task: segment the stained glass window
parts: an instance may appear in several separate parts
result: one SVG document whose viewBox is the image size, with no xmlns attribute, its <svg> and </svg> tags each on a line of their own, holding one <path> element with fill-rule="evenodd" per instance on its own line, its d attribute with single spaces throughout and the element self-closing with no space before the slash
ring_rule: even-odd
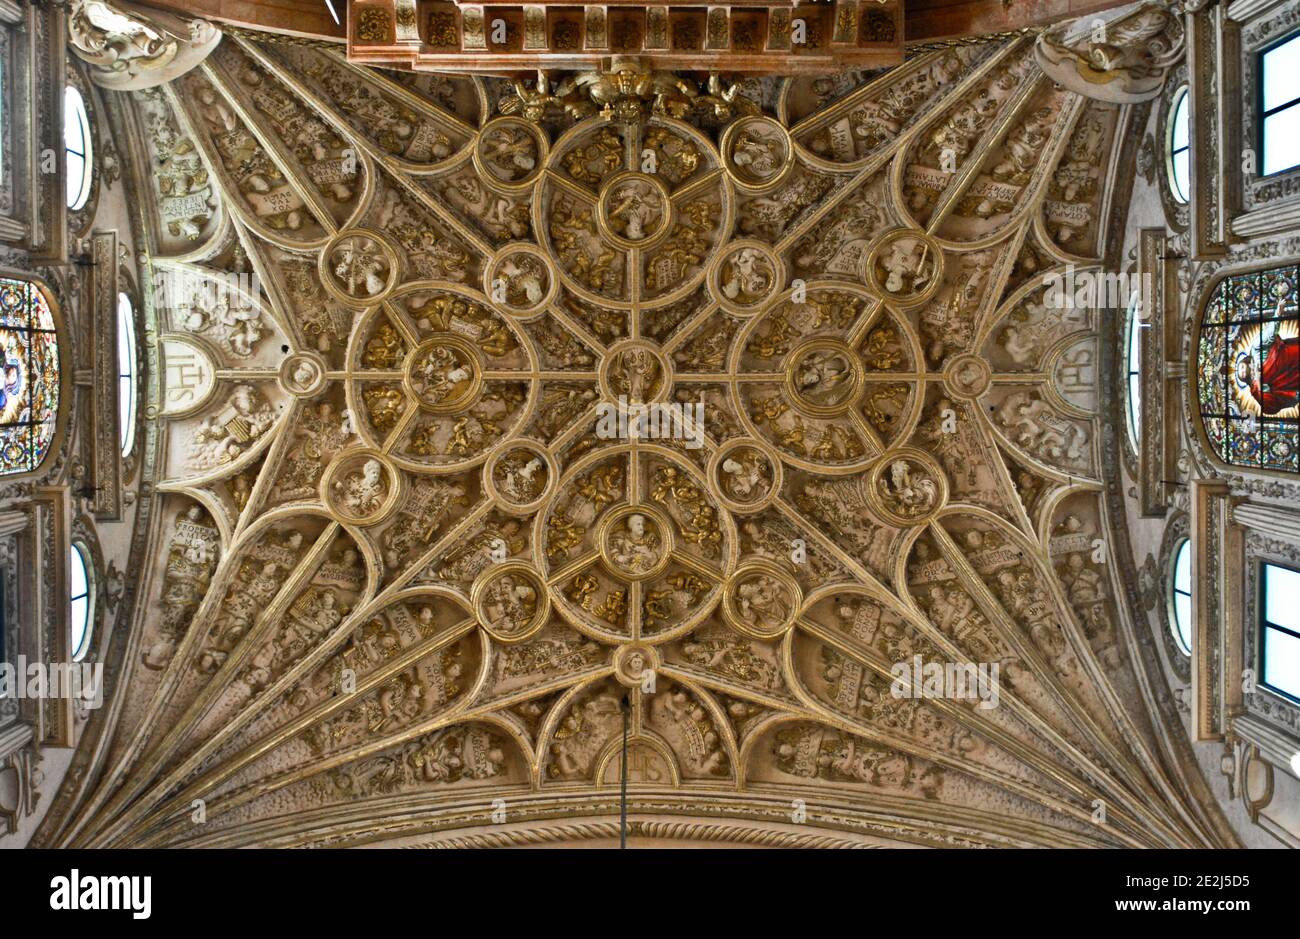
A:
<svg viewBox="0 0 1300 939">
<path fill-rule="evenodd" d="M 1207 303 L 1201 328 L 1197 362 L 1199 406 L 1203 424 L 1214 454 L 1227 463 L 1258 469 L 1300 472 L 1300 333 L 1297 305 L 1297 283 L 1300 267 L 1288 266 L 1229 277 L 1220 283 Z"/>
<path fill-rule="evenodd" d="M 54 434 L 59 403 L 59 359 L 54 320 L 45 296 L 38 287 L 24 281 L 0 278 L 0 475 L 36 470 L 46 458 Z"/>
</svg>

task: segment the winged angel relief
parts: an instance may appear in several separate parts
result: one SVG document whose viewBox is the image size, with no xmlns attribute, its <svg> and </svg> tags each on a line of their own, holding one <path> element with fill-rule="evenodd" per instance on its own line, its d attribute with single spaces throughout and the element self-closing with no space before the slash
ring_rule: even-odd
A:
<svg viewBox="0 0 1300 939">
<path fill-rule="evenodd" d="M 671 815 L 676 837 L 718 837 L 742 828 L 771 844 L 1204 845 L 1226 840 L 1150 727 L 1135 721 L 1146 661 L 1108 567 L 1089 548 L 1104 531 L 1095 386 L 1057 388 L 1057 377 L 1097 340 L 1092 318 L 1045 304 L 1041 274 L 1108 250 L 1103 209 L 1121 161 L 1110 154 L 1135 134 L 1130 107 L 1056 76 L 1058 35 L 955 46 L 844 84 L 813 77 L 699 85 L 687 77 L 543 78 L 532 84 L 350 67 L 331 50 L 226 36 L 203 64 L 154 92 L 127 95 L 171 150 L 184 138 L 220 190 L 220 217 L 180 244 L 151 200 L 158 259 L 173 253 L 201 277 L 256 270 L 263 332 L 247 351 L 164 329 L 163 396 L 185 391 L 162 417 L 158 514 L 117 712 L 125 722 L 103 749 L 104 766 L 52 814 L 50 840 L 87 845 L 349 843 L 443 838 L 481 826 L 496 797 L 562 839 L 599 836 L 618 780 L 623 698 L 629 703 L 630 811 L 647 832 Z M 1002 705 L 891 695 L 892 665 L 913 661 L 999 663 Z M 598 404 L 634 408 L 704 405 L 705 446 L 690 448 L 668 419 L 627 437 L 595 433 Z M 1121 22 L 1099 68 L 1144 70 L 1133 94 L 1161 78 L 1152 43 L 1175 25 L 1143 14 L 1132 40 Z M 791 798 L 834 801 L 836 818 L 782 833 Z M 196 798 L 206 800 L 207 824 L 188 820 Z M 946 157 L 933 142 L 962 140 Z"/>
</svg>

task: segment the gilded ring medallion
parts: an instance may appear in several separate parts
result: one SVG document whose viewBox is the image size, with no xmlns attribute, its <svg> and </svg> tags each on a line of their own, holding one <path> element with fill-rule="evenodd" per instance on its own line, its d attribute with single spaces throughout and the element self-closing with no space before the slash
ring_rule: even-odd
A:
<svg viewBox="0 0 1300 939">
<path fill-rule="evenodd" d="M 322 501 L 339 517 L 349 523 L 366 526 L 375 525 L 389 518 L 396 509 L 401 498 L 404 478 L 385 453 L 369 448 L 359 448 L 340 454 L 327 468 L 321 478 L 320 489 Z"/>
<path fill-rule="evenodd" d="M 903 448 L 884 453 L 865 480 L 864 497 L 873 510 L 888 524 L 906 527 L 913 527 L 928 523 L 944 506 L 948 497 L 948 485 L 946 476 L 935 460 L 923 451 L 912 448 Z"/>
<path fill-rule="evenodd" d="M 900 307 L 912 307 L 928 301 L 938 290 L 942 284 L 944 260 L 943 250 L 934 238 L 916 229 L 894 229 L 881 236 L 867 253 L 864 265 L 864 280 L 877 295 Z"/>
<path fill-rule="evenodd" d="M 718 448 L 710 460 L 707 472 L 723 505 L 730 510 L 742 514 L 759 512 L 772 504 L 780 492 L 783 478 L 783 470 L 781 460 L 767 445 L 755 438 L 731 439 Z"/>
<path fill-rule="evenodd" d="M 301 351 L 289 355 L 282 361 L 278 371 L 277 378 L 280 386 L 286 393 L 299 398 L 313 398 L 325 387 L 327 367 L 323 357 L 312 351 Z"/>
<path fill-rule="evenodd" d="M 796 580 L 779 565 L 767 558 L 757 558 L 741 564 L 729 579 L 724 590 L 722 609 L 725 620 L 738 631 L 755 639 L 770 640 L 779 637 L 791 628 L 797 618 L 803 594 Z"/>
<path fill-rule="evenodd" d="M 475 580 L 471 593 L 472 606 L 480 625 L 494 639 L 504 644 L 512 644 L 527 640 L 545 625 L 550 613 L 550 601 L 545 584 L 533 567 L 525 561 L 515 560 L 491 564 Z"/>
<path fill-rule="evenodd" d="M 339 233 L 326 244 L 319 255 L 318 270 L 321 283 L 334 297 L 346 305 L 356 308 L 372 306 L 379 303 L 389 295 L 399 282 L 401 271 L 400 257 L 393 245 L 380 233 L 366 229 L 349 229 Z"/>
<path fill-rule="evenodd" d="M 528 319 L 542 314 L 553 301 L 559 290 L 559 281 L 551 274 L 547 256 L 541 249 L 529 242 L 505 245 L 497 253 L 484 272 L 484 291 L 493 304 L 509 315 L 521 319 Z"/>
<path fill-rule="evenodd" d="M 669 563 L 674 540 L 672 524 L 657 510 L 647 506 L 623 505 L 608 512 L 599 523 L 597 539 L 601 559 L 611 572 L 630 581 L 643 581 L 661 574 Z"/>
<path fill-rule="evenodd" d="M 554 459 L 540 443 L 522 438 L 502 448 L 484 464 L 483 479 L 484 490 L 508 511 L 524 515 L 529 514 L 541 506 L 553 490 L 557 475 Z"/>
<path fill-rule="evenodd" d="M 672 369 L 669 361 L 655 343 L 643 340 L 627 340 L 610 348 L 603 357 L 599 371 L 599 383 L 606 400 L 631 404 L 646 404 L 662 400 L 667 397 L 672 387 Z"/>
<path fill-rule="evenodd" d="M 853 407 L 861 391 L 865 375 L 861 359 L 848 344 L 836 339 L 813 338 L 803 343 L 790 353 L 785 375 L 785 385 L 791 399 L 797 408 L 812 416 L 829 417 L 846 413 Z"/>
<path fill-rule="evenodd" d="M 599 197 L 599 219 L 602 231 L 609 240 L 623 249 L 644 249 L 654 247 L 667 235 L 671 227 L 674 209 L 667 186 L 659 177 L 633 171 L 626 171 L 615 175 L 604 184 Z"/>
<path fill-rule="evenodd" d="M 478 352 L 468 340 L 454 334 L 440 334 L 429 338 L 413 349 L 406 361 L 403 380 L 407 392 L 423 409 L 435 413 L 448 413 L 464 409 L 476 398 L 482 385 L 482 369 Z"/>
<path fill-rule="evenodd" d="M 660 656 L 654 646 L 640 642 L 632 642 L 621 645 L 614 650 L 612 657 L 615 678 L 624 686 L 630 688 L 642 688 L 648 673 L 658 672 L 660 665 Z"/>
<path fill-rule="evenodd" d="M 745 316 L 757 313 L 782 289 L 785 278 L 784 264 L 770 247 L 756 240 L 740 240 L 732 243 L 710 266 L 709 283 L 714 297 L 723 309 L 736 315 Z"/>
<path fill-rule="evenodd" d="M 944 387 L 951 396 L 968 399 L 977 398 L 986 392 L 991 384 L 992 370 L 987 360 L 981 356 L 968 353 L 964 353 L 952 357 L 946 362 L 943 372 Z"/>
<path fill-rule="evenodd" d="M 473 150 L 473 164 L 479 178 L 492 188 L 505 193 L 525 192 L 531 188 L 544 169 L 549 146 L 547 138 L 537 125 L 513 116 L 501 116 L 488 121 L 479 132 L 477 142 Z"/>
<path fill-rule="evenodd" d="M 720 147 L 724 166 L 733 182 L 742 189 L 761 192 L 775 188 L 790 174 L 794 166 L 794 150 L 789 133 L 781 123 L 766 116 L 754 115 L 744 117 L 730 125 L 721 140 Z"/>
</svg>

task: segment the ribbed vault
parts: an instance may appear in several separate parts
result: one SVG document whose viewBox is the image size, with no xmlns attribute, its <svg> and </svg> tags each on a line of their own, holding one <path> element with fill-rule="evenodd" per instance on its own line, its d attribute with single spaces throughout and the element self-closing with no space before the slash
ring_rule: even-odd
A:
<svg viewBox="0 0 1300 939">
<path fill-rule="evenodd" d="M 200 67 L 160 88 L 116 94 L 137 141 L 131 158 L 157 286 L 157 508 L 115 696 L 92 740 L 96 768 L 45 833 L 46 843 L 111 846 L 371 843 L 420 837 L 474 845 L 616 838 L 623 696 L 629 700 L 629 811 L 644 838 L 783 844 L 1182 846 L 1223 844 L 1231 836 L 1194 789 L 1147 681 L 1102 497 L 1102 310 L 1053 306 L 1043 275 L 1103 263 L 1124 138 L 1138 122 L 1134 105 L 1086 98 L 1044 75 L 1031 37 L 930 51 L 884 73 L 724 85 L 648 77 L 653 93 L 594 107 L 586 79 L 550 88 L 356 68 L 325 47 L 228 37 Z M 999 702 L 895 696 L 892 665 L 996 662 Z M 704 406 L 702 437 L 610 434 L 601 403 Z"/>
</svg>

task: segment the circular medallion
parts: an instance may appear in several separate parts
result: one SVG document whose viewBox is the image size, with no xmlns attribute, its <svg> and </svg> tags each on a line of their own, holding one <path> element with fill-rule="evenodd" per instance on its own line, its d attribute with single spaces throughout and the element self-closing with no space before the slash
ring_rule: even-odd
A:
<svg viewBox="0 0 1300 939">
<path fill-rule="evenodd" d="M 291 396 L 302 398 L 310 398 L 321 392 L 326 380 L 326 364 L 322 356 L 314 352 L 304 351 L 291 354 L 282 361 L 278 373 L 278 380 L 282 389 Z"/>
<path fill-rule="evenodd" d="M 501 450 L 484 465 L 484 490 L 508 511 L 525 515 L 538 508 L 550 493 L 557 471 L 544 447 L 532 441 L 520 440 Z"/>
<path fill-rule="evenodd" d="M 716 451 L 709 463 L 708 473 L 720 500 L 727 509 L 740 513 L 752 513 L 764 509 L 774 501 L 781 488 L 783 470 L 780 459 L 764 444 L 753 438 L 730 440 Z"/>
<path fill-rule="evenodd" d="M 935 239 L 915 229 L 895 229 L 880 236 L 866 256 L 864 276 L 865 282 L 881 297 L 897 305 L 906 307 L 920 304 L 931 298 L 941 285 L 943 273 L 943 252 Z"/>
<path fill-rule="evenodd" d="M 827 417 L 845 413 L 853 407 L 864 382 L 864 369 L 860 358 L 846 342 L 828 338 L 811 338 L 791 351 L 785 371 L 786 390 L 797 408 L 812 416 Z"/>
<path fill-rule="evenodd" d="M 599 201 L 599 219 L 602 232 L 615 244 L 625 249 L 652 247 L 664 238 L 670 230 L 673 209 L 667 187 L 659 178 L 637 172 L 627 171 L 613 176 L 602 188 Z"/>
<path fill-rule="evenodd" d="M 737 186 L 750 191 L 761 191 L 770 189 L 781 183 L 794 168 L 794 150 L 789 133 L 780 123 L 766 116 L 754 115 L 744 117 L 730 125 L 722 138 L 720 148 L 724 166 Z"/>
<path fill-rule="evenodd" d="M 925 452 L 910 447 L 887 452 L 879 459 L 866 479 L 865 499 L 872 508 L 886 523 L 904 527 L 913 527 L 927 523 L 943 508 L 948 496 L 947 478 L 936 462 Z"/>
<path fill-rule="evenodd" d="M 380 233 L 364 229 L 350 229 L 335 236 L 326 244 L 319 257 L 319 276 L 324 287 L 341 302 L 352 307 L 374 306 L 388 296 L 396 285 L 400 275 L 400 262 L 398 253 Z"/>
<path fill-rule="evenodd" d="M 769 640 L 779 637 L 793 625 L 802 600 L 802 592 L 797 582 L 776 563 L 765 558 L 757 558 L 741 564 L 727 582 L 723 596 L 722 609 L 724 617 L 729 624 L 742 633 L 756 639 Z"/>
<path fill-rule="evenodd" d="M 559 282 L 551 275 L 544 252 L 533 244 L 512 244 L 501 248 L 484 271 L 484 292 L 496 306 L 511 316 L 525 319 L 542 314 L 555 297 L 559 288 Z"/>
<path fill-rule="evenodd" d="M 660 574 L 668 565 L 672 548 L 672 527 L 666 518 L 656 510 L 641 506 L 624 505 L 611 511 L 600 521 L 596 541 L 604 564 L 616 575 L 633 581 L 644 580 Z"/>
<path fill-rule="evenodd" d="M 643 686 L 647 673 L 657 672 L 659 667 L 659 657 L 657 651 L 651 646 L 644 643 L 634 642 L 619 646 L 613 653 L 612 662 L 615 678 L 623 685 L 630 688 L 639 688 Z"/>
<path fill-rule="evenodd" d="M 436 413 L 446 413 L 461 410 L 473 401 L 481 388 L 482 374 L 477 351 L 471 342 L 457 335 L 444 333 L 433 336 L 414 348 L 407 358 L 403 381 L 408 393 L 425 410 Z"/>
<path fill-rule="evenodd" d="M 983 357 L 969 353 L 962 353 L 950 358 L 944 367 L 943 378 L 946 390 L 954 397 L 967 398 L 976 398 L 985 393 L 990 386 L 992 374 L 990 365 Z"/>
<path fill-rule="evenodd" d="M 320 482 L 322 500 L 329 509 L 344 522 L 359 525 L 374 525 L 387 519 L 396 509 L 401 496 L 403 477 L 384 453 L 370 448 L 348 450 L 339 455 L 327 468 Z"/>
<path fill-rule="evenodd" d="M 607 399 L 632 404 L 642 404 L 665 399 L 672 386 L 671 370 L 667 359 L 655 344 L 642 340 L 628 340 L 611 347 L 601 359 L 599 370 L 599 380 L 602 392 Z"/>
<path fill-rule="evenodd" d="M 737 315 L 751 315 L 758 312 L 779 292 L 784 281 L 784 268 L 780 260 L 768 246 L 758 241 L 741 240 L 733 242 L 710 268 L 709 281 L 714 297 L 724 310 Z"/>
<path fill-rule="evenodd" d="M 542 628 L 549 616 L 550 600 L 543 580 L 526 561 L 517 560 L 491 565 L 477 577 L 471 591 L 471 600 L 475 614 L 484 630 L 494 639 L 505 644 L 521 642 L 529 638 Z"/>
<path fill-rule="evenodd" d="M 473 153 L 473 163 L 479 177 L 489 186 L 503 192 L 512 193 L 528 190 L 543 170 L 549 145 L 545 134 L 539 127 L 518 117 L 504 116 L 490 120 L 480 131 Z"/>
</svg>

